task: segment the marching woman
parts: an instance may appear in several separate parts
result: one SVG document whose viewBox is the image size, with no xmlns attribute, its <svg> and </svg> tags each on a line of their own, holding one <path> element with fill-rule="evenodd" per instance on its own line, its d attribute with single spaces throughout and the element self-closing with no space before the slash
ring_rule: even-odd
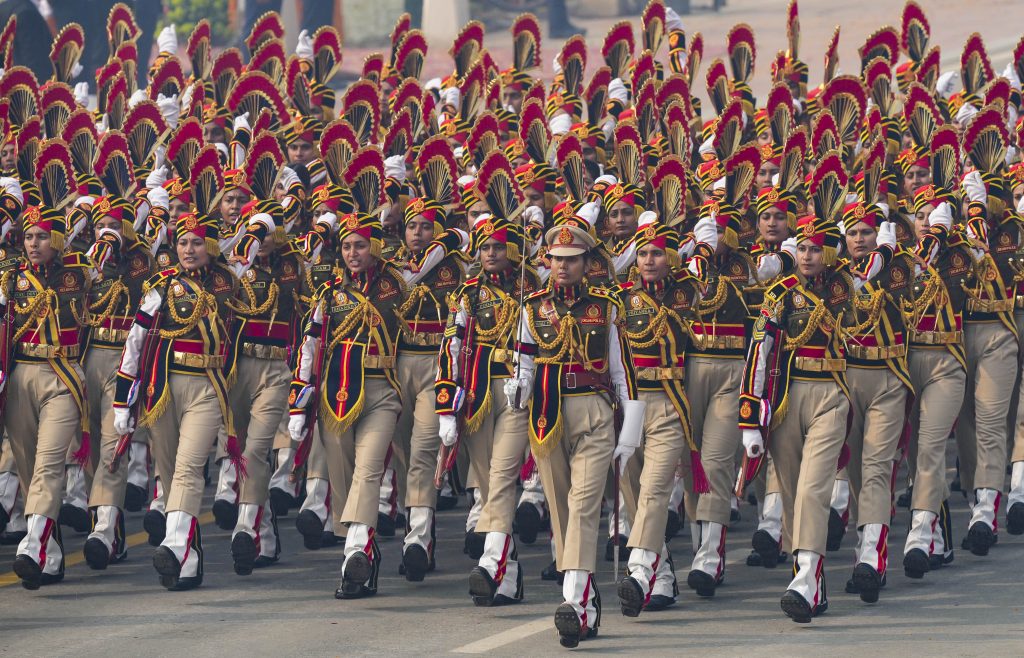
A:
<svg viewBox="0 0 1024 658">
<path fill-rule="evenodd" d="M 448 317 L 448 297 L 457 291 L 464 278 L 462 259 L 454 252 L 429 267 L 423 267 L 423 255 L 444 232 L 447 214 L 453 203 L 456 163 L 444 135 L 428 139 L 420 148 L 416 164 L 423 195 L 409 200 L 404 213 L 404 230 L 408 261 L 401 266 L 404 272 L 416 272 L 417 280 L 399 314 L 401 329 L 398 346 L 397 377 L 404 405 L 392 438 L 397 455 L 407 468 L 403 486 L 407 519 L 403 556 L 404 576 L 410 581 L 422 581 L 426 572 L 434 568 L 435 527 L 434 510 L 437 499 L 434 476 L 439 443 L 439 420 L 434 408 L 439 349 Z"/>
<path fill-rule="evenodd" d="M 276 514 L 268 501 L 272 449 L 279 425 L 286 414 L 288 393 L 291 379 L 287 363 L 295 325 L 299 318 L 298 293 L 304 261 L 294 243 L 287 240 L 284 228 L 284 208 L 272 195 L 284 160 L 276 139 L 267 132 L 256 138 L 249 150 L 245 166 L 245 176 L 256 199 L 243 207 L 242 218 L 248 223 L 231 259 L 247 269 L 241 277 L 238 298 L 227 303 L 235 317 L 226 371 L 230 385 L 230 399 L 233 419 L 242 444 L 247 476 L 238 484 L 239 500 L 231 547 L 235 573 L 248 576 L 254 567 L 266 566 L 277 561 L 280 551 Z"/>
<path fill-rule="evenodd" d="M 619 332 L 624 312 L 616 295 L 606 289 L 589 286 L 585 279 L 587 255 L 598 245 L 593 235 L 575 225 L 550 228 L 545 237 L 553 268 L 546 289 L 529 296 L 522 310 L 517 349 L 519 358 L 514 377 L 504 384 L 507 402 L 514 409 L 529 409 L 528 436 L 550 507 L 556 554 L 556 568 L 564 573 L 562 602 L 553 618 L 563 647 L 575 647 L 584 639 L 596 637 L 600 623 L 601 605 L 594 574 L 602 497 L 607 473 L 614 460 L 623 465 L 639 444 L 644 404 L 638 403 L 632 362 L 625 339 Z M 615 408 L 624 407 L 623 428 L 634 428 L 616 437 Z"/>
<path fill-rule="evenodd" d="M 380 152 L 369 146 L 356 152 L 345 171 L 357 210 L 341 218 L 338 237 L 344 270 L 320 288 L 313 298 L 311 315 L 299 350 L 289 401 L 289 429 L 294 440 L 302 441 L 310 417 L 317 419 L 333 487 L 342 482 L 346 469 L 353 471 L 341 521 L 348 524 L 341 581 L 335 595 L 339 599 L 359 598 L 376 593 L 380 559 L 375 533 L 381 477 L 385 469 L 392 436 L 402 404 L 396 374 L 396 353 L 401 323 L 399 311 L 408 298 L 407 285 L 418 281 L 415 273 L 404 271 L 380 259 L 383 229 L 375 214 L 382 202 L 383 160 Z M 437 240 L 425 252 L 418 271 L 429 272 L 432 264 L 447 256 L 451 249 Z M 461 231 L 449 236 L 460 241 L 454 248 L 462 247 Z"/>
<path fill-rule="evenodd" d="M 91 218 L 96 239 L 87 253 L 98 275 L 89 293 L 89 334 L 83 363 L 89 395 L 88 402 L 92 453 L 91 460 L 92 484 L 89 496 L 92 529 L 82 549 L 90 568 L 100 570 L 127 557 L 123 505 L 126 497 L 129 458 L 117 459 L 117 469 L 110 469 L 120 438 L 113 426 L 113 404 L 116 379 L 122 349 L 132 322 L 132 314 L 141 301 L 143 285 L 153 275 L 153 261 L 148 246 L 137 238 L 134 229 L 135 209 L 130 197 L 135 181 L 126 138 L 118 131 L 108 131 L 100 142 L 96 170 L 108 194 L 94 204 Z M 146 444 L 134 443 L 132 450 L 147 450 Z"/>
<path fill-rule="evenodd" d="M 193 211 L 180 216 L 174 225 L 174 244 L 179 263 L 152 276 L 143 287 L 143 298 L 124 345 L 114 399 L 114 430 L 120 435 L 131 435 L 137 424 L 150 428 L 151 446 L 166 494 L 165 536 L 152 557 L 162 585 L 173 592 L 199 587 L 203 577 L 203 548 L 198 520 L 204 488 L 203 466 L 222 426 L 228 431 L 228 454 L 238 462 L 241 458 L 232 424 L 225 378 L 223 374 L 230 312 L 226 302 L 235 295 L 238 284 L 233 272 L 219 259 L 218 220 L 210 215 L 223 184 L 217 150 L 208 145 L 198 153 L 191 177 Z"/>
<path fill-rule="evenodd" d="M 512 375 L 512 357 L 521 299 L 541 286 L 536 272 L 522 262 L 526 237 L 515 219 L 517 209 L 515 181 L 503 152 L 485 159 L 478 178 L 479 190 L 492 212 L 480 215 L 472 227 L 472 250 L 480 260 L 481 274 L 466 281 L 454 294 L 441 351 L 435 393 L 441 440 L 445 446 L 457 450 L 456 441 L 463 441 L 470 456 L 470 471 L 477 470 L 477 498 L 483 503 L 475 531 L 483 535 L 483 552 L 476 567 L 470 572 L 470 594 L 478 607 L 518 603 L 523 597 L 523 578 L 512 533 L 516 504 L 516 483 L 528 443 L 526 429 L 527 415 L 508 408 L 504 403 L 503 385 Z"/>
<path fill-rule="evenodd" d="M 41 204 L 27 207 L 23 212 L 24 260 L 0 277 L 0 317 L 5 317 L 0 350 L 0 394 L 6 394 L 6 408 L 1 410 L 26 501 L 27 533 L 18 546 L 13 568 L 25 588 L 32 590 L 64 579 L 64 557 L 58 518 L 64 481 L 65 460 L 70 445 L 80 431 L 85 431 L 86 416 L 84 375 L 78 363 L 81 327 L 86 318 L 91 272 L 84 254 L 76 252 L 64 253 L 65 220 L 62 208 L 71 201 L 75 183 L 70 158 L 65 143 L 57 141 L 42 144 L 36 166 Z M 12 193 L 4 194 L 8 201 L 14 201 Z"/>
<path fill-rule="evenodd" d="M 844 328 L 852 323 L 854 297 L 866 281 L 877 275 L 888 259 L 871 258 L 866 272 L 852 272 L 848 261 L 837 258 L 843 240 L 836 221 L 844 201 L 847 179 L 838 155 L 832 152 L 822 159 L 813 176 L 811 187 L 816 215 L 806 216 L 798 222 L 796 271 L 767 289 L 761 313 L 755 325 L 740 388 L 739 425 L 747 455 L 754 463 L 764 457 L 765 435 L 771 429 L 770 449 L 785 509 L 784 524 L 793 530 L 794 577 L 780 601 L 783 612 L 796 622 L 805 623 L 828 608 L 823 563 L 827 532 L 830 496 L 845 436 L 849 409 L 843 342 Z M 896 241 L 891 224 L 886 227 L 892 245 Z M 877 253 L 893 253 L 889 247 Z M 744 476 L 750 479 L 752 468 Z"/>
</svg>

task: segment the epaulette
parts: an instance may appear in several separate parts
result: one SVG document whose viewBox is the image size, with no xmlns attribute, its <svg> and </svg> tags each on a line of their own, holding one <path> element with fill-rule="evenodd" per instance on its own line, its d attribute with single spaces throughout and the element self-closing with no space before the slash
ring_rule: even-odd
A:
<svg viewBox="0 0 1024 658">
<path fill-rule="evenodd" d="M 545 288 L 545 289 L 537 291 L 531 294 L 526 297 L 526 301 L 531 301 L 537 299 L 541 299 L 553 291 L 549 290 L 551 289 Z"/>
<path fill-rule="evenodd" d="M 66 268 L 70 267 L 89 268 L 93 266 L 84 253 L 77 251 L 71 251 L 63 254 L 62 265 Z"/>
<path fill-rule="evenodd" d="M 783 298 L 788 291 L 799 285 L 800 281 L 799 276 L 792 274 L 781 279 L 766 289 L 764 293 L 764 302 L 766 306 L 770 302 L 774 304 Z"/>
<path fill-rule="evenodd" d="M 179 272 L 177 267 L 172 267 L 160 271 L 149 278 L 143 285 L 143 292 L 146 293 L 151 290 L 167 284 L 170 279 Z"/>
<path fill-rule="evenodd" d="M 381 271 L 381 274 L 388 274 L 399 284 L 399 288 L 408 293 L 409 287 L 402 275 L 401 270 L 398 266 L 391 262 L 385 261 L 384 266 Z"/>
<path fill-rule="evenodd" d="M 620 306 L 622 305 L 621 298 L 616 290 L 603 287 L 597 287 L 596 286 L 588 288 L 588 293 L 596 297 L 606 299 Z"/>
</svg>

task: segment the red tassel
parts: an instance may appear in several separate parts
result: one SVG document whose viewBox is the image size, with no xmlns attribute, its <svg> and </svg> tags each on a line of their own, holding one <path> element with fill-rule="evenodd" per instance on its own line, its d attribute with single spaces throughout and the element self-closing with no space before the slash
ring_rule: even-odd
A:
<svg viewBox="0 0 1024 658">
<path fill-rule="evenodd" d="M 837 468 L 837 472 L 841 470 L 846 467 L 850 460 L 851 456 L 851 452 L 848 444 L 844 442 L 838 459 Z"/>
<path fill-rule="evenodd" d="M 72 459 L 80 466 L 84 468 L 90 458 L 91 452 L 91 446 L 90 435 L 88 431 L 83 430 L 81 435 L 80 448 L 72 455 Z"/>
<path fill-rule="evenodd" d="M 535 461 L 531 450 L 520 471 L 520 479 L 523 483 L 532 476 L 535 468 Z"/>
<path fill-rule="evenodd" d="M 702 464 L 700 454 L 697 450 L 690 450 L 691 464 L 691 471 L 693 482 L 693 489 L 695 493 L 702 494 L 707 494 L 711 492 L 710 484 Z"/>
<path fill-rule="evenodd" d="M 229 435 L 225 448 L 229 459 L 236 469 L 239 481 L 247 477 L 246 460 L 243 455 L 239 440 L 236 435 Z"/>
</svg>

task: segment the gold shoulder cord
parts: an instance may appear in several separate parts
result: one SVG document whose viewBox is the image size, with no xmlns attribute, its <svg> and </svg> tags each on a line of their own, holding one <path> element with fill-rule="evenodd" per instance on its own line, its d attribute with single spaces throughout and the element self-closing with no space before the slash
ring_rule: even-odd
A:
<svg viewBox="0 0 1024 658">
<path fill-rule="evenodd" d="M 500 306 L 496 307 L 495 314 L 495 326 L 490 329 L 482 329 L 479 324 L 474 324 L 475 339 L 490 344 L 498 345 L 498 341 L 502 339 L 513 327 L 517 319 L 516 310 L 518 306 L 517 300 L 510 296 L 505 296 Z M 471 306 L 468 294 L 462 297 L 459 303 L 468 313 Z"/>
<path fill-rule="evenodd" d="M 232 299 L 227 300 L 227 305 L 229 309 L 239 314 L 252 317 L 259 316 L 264 314 L 273 307 L 273 311 L 271 322 L 273 322 L 273 317 L 277 311 L 277 302 L 279 294 L 279 288 L 276 282 L 271 280 L 267 299 L 260 306 L 255 306 L 257 297 L 250 281 L 246 277 L 241 277 L 241 285 L 248 297 L 249 303 L 237 303 Z"/>
<path fill-rule="evenodd" d="M 88 307 L 90 316 L 85 323 L 94 328 L 101 325 L 112 316 L 118 301 L 122 295 L 129 296 L 129 290 L 119 277 L 111 286 L 96 302 Z"/>
<path fill-rule="evenodd" d="M 172 300 L 167 300 L 166 304 L 172 320 L 176 323 L 182 325 L 181 329 L 172 330 L 160 329 L 160 338 L 171 339 L 183 336 L 193 330 L 208 311 L 216 312 L 217 305 L 215 296 L 204 290 L 200 290 L 197 295 L 198 300 L 191 315 L 187 317 L 180 316 Z"/>
<path fill-rule="evenodd" d="M 926 269 L 926 274 L 923 278 L 923 287 L 919 294 L 911 301 L 902 299 L 901 309 L 906 326 L 911 329 L 916 328 L 928 309 L 934 305 L 937 309 L 947 302 L 946 287 L 939 273 L 929 264 Z"/>
</svg>

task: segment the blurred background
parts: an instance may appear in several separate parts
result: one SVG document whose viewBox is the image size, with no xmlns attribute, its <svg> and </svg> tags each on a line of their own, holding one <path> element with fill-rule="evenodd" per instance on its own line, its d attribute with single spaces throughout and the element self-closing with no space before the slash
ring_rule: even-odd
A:
<svg viewBox="0 0 1024 658">
<path fill-rule="evenodd" d="M 343 37 L 344 61 L 335 83 L 343 87 L 357 77 L 367 54 L 389 51 L 389 36 L 398 16 L 405 11 L 412 15 L 413 26 L 423 30 L 430 45 L 423 74 L 425 79 L 451 73 L 450 42 L 470 18 L 483 22 L 487 31 L 485 46 L 502 68 L 510 62 L 513 44 L 508 29 L 517 15 L 526 11 L 537 14 L 545 28 L 542 54 L 545 77 L 552 77 L 552 62 L 565 38 L 577 33 L 586 35 L 591 68 L 601 61 L 601 45 L 608 30 L 617 22 L 629 18 L 639 28 L 639 16 L 648 0 L 121 0 L 133 9 L 142 30 L 137 51 L 155 56 L 154 35 L 165 25 L 174 23 L 182 50 L 197 20 L 209 19 L 217 49 L 240 45 L 255 19 L 269 10 L 280 12 L 286 25 L 286 48 L 293 48 L 300 30 L 333 23 Z M 32 68 L 41 81 L 50 78 L 49 45 L 53 34 L 68 22 L 79 22 L 87 35 L 81 80 L 93 83 L 93 73 L 107 58 L 105 22 L 114 0 L 0 0 L 0 27 L 11 14 L 19 16 L 14 61 Z M 786 49 L 785 18 L 788 0 L 664 0 L 681 15 L 689 37 L 701 31 L 705 40 L 704 67 L 716 57 L 725 57 L 725 36 L 733 25 L 745 21 L 755 30 L 759 60 L 753 84 L 755 94 L 765 93 L 769 87 L 769 63 L 777 51 Z M 993 65 L 1001 72 L 1021 34 L 1022 0 L 917 0 L 931 23 L 932 43 L 941 45 L 943 70 L 958 68 L 961 49 L 971 32 L 981 32 Z M 885 24 L 899 26 L 903 0 L 858 0 L 850 3 L 831 0 L 799 0 L 802 37 L 800 57 L 809 64 L 812 86 L 820 80 L 824 50 L 836 26 L 841 26 L 840 68 L 859 69 L 857 50 L 867 36 Z M 138 72 L 143 77 L 149 66 L 140 64 Z"/>
</svg>

